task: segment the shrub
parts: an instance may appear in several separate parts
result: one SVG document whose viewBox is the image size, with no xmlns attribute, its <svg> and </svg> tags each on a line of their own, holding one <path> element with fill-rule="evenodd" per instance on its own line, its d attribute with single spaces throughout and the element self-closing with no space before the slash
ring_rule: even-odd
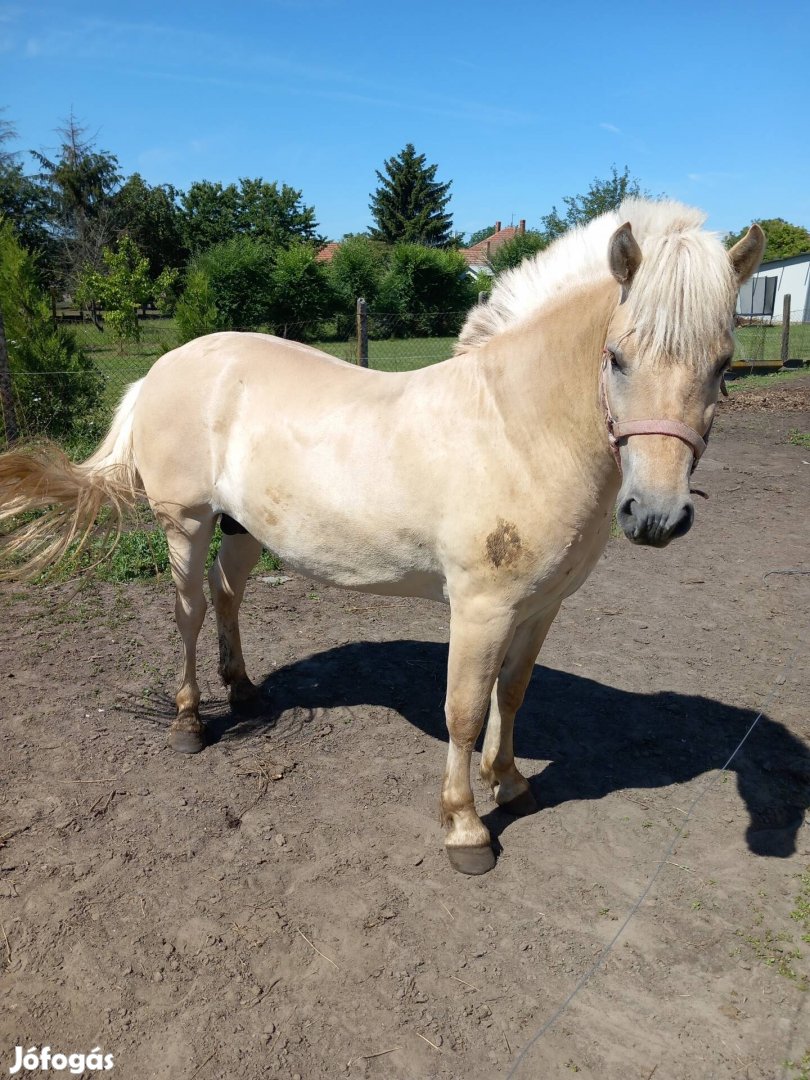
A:
<svg viewBox="0 0 810 1080">
<path fill-rule="evenodd" d="M 270 309 L 268 321 L 276 333 L 302 340 L 316 336 L 324 319 L 333 314 L 335 307 L 335 297 L 326 268 L 315 259 L 315 248 L 305 243 L 296 243 L 287 248 L 280 248 L 276 250 L 270 277 Z"/>
<path fill-rule="evenodd" d="M 271 276 L 274 262 L 272 249 L 263 241 L 244 236 L 238 236 L 213 246 L 195 257 L 189 265 L 184 293 L 177 305 L 176 313 L 181 342 L 216 331 L 237 329 L 241 330 L 254 329 L 268 322 L 272 298 Z"/>
<path fill-rule="evenodd" d="M 497 273 L 518 266 L 522 261 L 548 246 L 549 238 L 542 233 L 531 230 L 522 234 L 518 234 L 503 244 L 494 252 L 490 261 L 493 269 Z"/>
<path fill-rule="evenodd" d="M 328 274 L 334 291 L 337 308 L 336 331 L 338 337 L 348 338 L 355 332 L 356 300 L 362 296 L 372 308 L 376 303 L 387 265 L 389 249 L 379 242 L 364 236 L 353 236 L 341 243 L 328 266 Z"/>
<path fill-rule="evenodd" d="M 40 286 L 35 256 L 21 248 L 8 221 L 0 224 L 0 288 L 13 389 L 17 406 L 20 428 L 27 435 L 47 433 L 52 438 L 66 438 L 78 425 L 98 433 L 97 412 L 103 392 L 103 377 L 80 347 L 71 331 L 53 324 L 48 298 Z"/>
<path fill-rule="evenodd" d="M 398 331 L 408 336 L 419 335 L 445 336 L 457 333 L 468 309 L 477 299 L 475 285 L 469 274 L 466 262 L 458 250 L 447 250 L 412 244 L 400 244 L 393 249 L 390 265 L 381 285 L 378 303 L 379 310 L 398 314 Z"/>
</svg>

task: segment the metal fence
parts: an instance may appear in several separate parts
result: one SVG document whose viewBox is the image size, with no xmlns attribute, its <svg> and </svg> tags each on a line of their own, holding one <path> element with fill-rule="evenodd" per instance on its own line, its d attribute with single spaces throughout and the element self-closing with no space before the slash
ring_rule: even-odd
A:
<svg viewBox="0 0 810 1080">
<path fill-rule="evenodd" d="M 63 333 L 72 337 L 80 345 L 86 367 L 62 367 L 58 354 L 39 370 L 12 369 L 12 395 L 18 431 L 25 437 L 44 435 L 69 440 L 74 435 L 95 440 L 102 432 L 128 384 L 144 376 L 157 358 L 178 345 L 178 331 L 173 319 L 149 317 L 139 320 L 139 338 L 135 341 L 117 341 L 108 329 L 89 320 L 56 320 Z M 458 333 L 467 311 L 396 314 L 370 310 L 360 318 L 324 324 L 320 334 L 313 335 L 311 326 L 287 325 L 286 337 L 307 342 L 350 363 L 366 363 L 372 369 L 396 372 L 420 368 L 451 357 Z M 736 329 L 737 346 L 735 359 L 755 368 L 778 368 L 786 359 L 788 367 L 810 363 L 810 323 L 748 320 Z M 5 423 L 0 421 L 0 445 L 5 441 Z"/>
<path fill-rule="evenodd" d="M 735 334 L 736 340 L 735 361 L 740 363 L 781 365 L 797 367 L 810 363 L 810 323 L 801 321 L 804 311 L 799 309 L 785 311 L 780 319 L 739 318 Z"/>
<path fill-rule="evenodd" d="M 68 366 L 55 347 L 53 359 L 34 370 L 25 370 L 16 365 L 11 370 L 11 387 L 17 428 L 24 437 L 44 435 L 64 439 L 74 431 L 96 438 L 103 430 L 128 385 L 144 376 L 159 357 L 179 344 L 178 328 L 172 318 L 140 317 L 137 340 L 117 340 L 103 323 L 77 316 L 56 319 L 56 326 L 80 346 L 84 366 L 77 366 L 75 356 Z M 366 317 L 367 342 L 359 340 L 356 319 L 326 323 L 314 334 L 311 325 L 286 325 L 283 336 L 293 340 L 303 341 L 350 363 L 364 363 L 371 368 L 388 371 L 406 371 L 436 363 L 451 356 L 467 311 L 396 314 L 371 311 Z M 5 423 L 0 423 L 0 443 L 4 442 Z"/>
</svg>

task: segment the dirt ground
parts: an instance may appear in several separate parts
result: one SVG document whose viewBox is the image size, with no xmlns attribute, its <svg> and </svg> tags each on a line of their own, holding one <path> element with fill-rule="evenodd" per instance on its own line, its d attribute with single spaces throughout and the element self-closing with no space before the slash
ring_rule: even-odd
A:
<svg viewBox="0 0 810 1080">
<path fill-rule="evenodd" d="M 490 1078 L 494 1077 L 689 1080 L 796 1077 L 810 1041 L 810 918 L 810 858 L 810 729 L 806 656 L 810 639 L 810 577 L 766 572 L 810 568 L 810 449 L 789 444 L 788 431 L 810 429 L 810 380 L 726 402 L 694 482 L 709 494 L 688 537 L 659 552 L 614 539 L 590 580 L 565 606 L 549 636 L 519 720 L 516 748 L 542 809 L 533 817 L 509 820 L 477 783 L 478 807 L 503 849 L 494 871 L 480 878 L 462 878 L 447 865 L 437 811 L 446 744 L 442 708 L 448 613 L 439 605 L 342 593 L 294 578 L 275 586 L 258 574 L 249 584 L 242 625 L 249 670 L 263 683 L 260 707 L 249 717 L 231 714 L 216 675 L 214 634 L 210 614 L 201 641 L 203 706 L 213 744 L 194 759 L 173 755 L 165 746 L 179 663 L 170 583 L 1 588 L 0 707 L 3 728 L 0 875 L 0 1069 L 13 1067 L 15 1046 L 113 1053 L 115 1078 Z M 616 933 L 662 862 L 661 873 L 600 968 L 512 1071 L 519 1053 L 555 1013 Z M 763 705 L 765 715 L 727 772 L 721 768 Z"/>
</svg>

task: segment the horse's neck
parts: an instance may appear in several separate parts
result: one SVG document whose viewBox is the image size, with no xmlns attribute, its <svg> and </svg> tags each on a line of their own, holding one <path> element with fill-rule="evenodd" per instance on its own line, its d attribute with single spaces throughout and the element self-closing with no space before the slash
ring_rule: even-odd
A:
<svg viewBox="0 0 810 1080">
<path fill-rule="evenodd" d="M 593 461 L 596 472 L 609 477 L 614 467 L 609 455 L 605 455 L 607 439 L 598 390 L 599 369 L 608 326 L 618 298 L 615 282 L 607 281 L 587 288 L 542 312 L 530 321 L 494 339 L 480 350 L 481 374 L 498 404 L 506 424 L 534 436 L 533 440 L 561 442 L 580 460 Z"/>
</svg>

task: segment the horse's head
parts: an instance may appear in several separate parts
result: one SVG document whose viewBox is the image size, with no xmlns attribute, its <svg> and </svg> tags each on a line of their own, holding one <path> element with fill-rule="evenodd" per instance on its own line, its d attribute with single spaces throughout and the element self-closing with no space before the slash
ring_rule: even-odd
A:
<svg viewBox="0 0 810 1080">
<path fill-rule="evenodd" d="M 615 231 L 609 245 L 609 268 L 623 290 L 621 300 L 610 322 L 602 361 L 601 398 L 612 449 L 623 476 L 617 503 L 617 522 L 632 542 L 660 547 L 689 531 L 695 514 L 690 490 L 690 475 L 704 449 L 724 375 L 733 355 L 732 325 L 734 302 L 738 288 L 758 267 L 766 240 L 757 224 L 728 252 L 714 236 L 696 229 L 674 231 L 654 239 L 643 254 L 628 222 Z"/>
</svg>

